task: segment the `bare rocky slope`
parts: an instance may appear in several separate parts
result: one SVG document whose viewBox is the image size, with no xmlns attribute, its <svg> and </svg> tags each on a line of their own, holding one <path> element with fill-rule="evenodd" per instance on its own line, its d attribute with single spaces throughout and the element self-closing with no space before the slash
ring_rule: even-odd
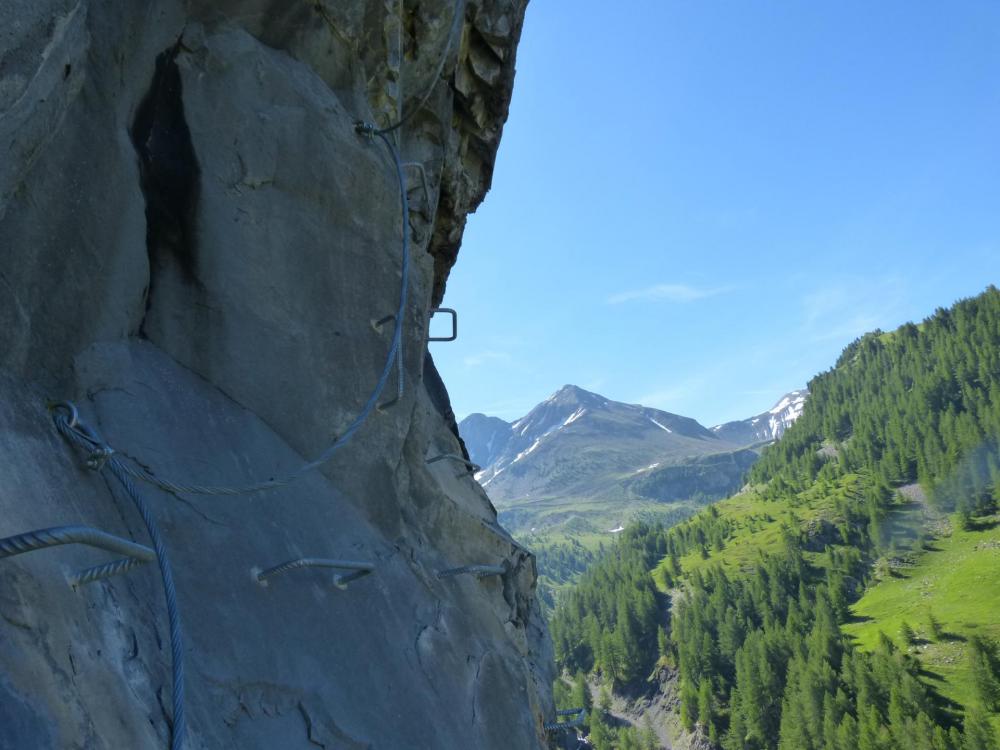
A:
<svg viewBox="0 0 1000 750">
<path fill-rule="evenodd" d="M 475 475 L 500 510 L 502 520 L 516 534 L 566 529 L 601 533 L 616 530 L 640 514 L 647 518 L 683 512 L 738 490 L 744 474 L 757 458 L 757 452 L 724 438 L 690 418 L 640 405 L 622 403 L 568 384 L 512 424 L 476 413 L 465 418 L 459 426 L 473 460 L 483 467 Z"/>
<path fill-rule="evenodd" d="M 186 720 L 185 748 L 542 748 L 551 715 L 552 648 L 535 599 L 535 560 L 497 524 L 494 507 L 459 461 L 427 459 L 462 452 L 446 394 L 426 354 L 427 323 L 460 245 L 465 220 L 487 191 L 512 85 L 524 0 L 461 1 L 455 43 L 447 49 L 454 5 L 447 0 L 341 2 L 10 0 L 0 7 L 0 538 L 52 526 L 85 525 L 149 546 L 145 523 L 109 467 L 124 465 L 184 483 L 236 486 L 288 475 L 321 454 L 364 410 L 394 341 L 392 319 L 374 328 L 399 305 L 401 273 L 400 195 L 393 158 L 383 142 L 356 132 L 358 119 L 384 126 L 417 105 L 448 49 L 439 81 L 425 105 L 393 134 L 404 160 L 424 166 L 427 191 L 415 167 L 405 167 L 411 204 L 406 224 L 412 244 L 401 337 L 403 388 L 393 366 L 377 409 L 330 461 L 285 486 L 230 497 L 166 491 L 137 482 L 170 557 L 182 630 Z M 75 544 L 0 558 L 0 748 L 167 748 L 174 716 L 170 627 L 156 562 L 73 590 L 65 575 L 113 556 Z M 297 568 L 259 585 L 251 571 L 303 556 L 372 562 L 374 573 L 338 589 L 329 570 Z M 49 400 L 68 399 L 116 453 L 80 451 L 55 431 Z M 437 578 L 437 571 L 470 564 L 502 566 L 503 576 Z"/>
</svg>

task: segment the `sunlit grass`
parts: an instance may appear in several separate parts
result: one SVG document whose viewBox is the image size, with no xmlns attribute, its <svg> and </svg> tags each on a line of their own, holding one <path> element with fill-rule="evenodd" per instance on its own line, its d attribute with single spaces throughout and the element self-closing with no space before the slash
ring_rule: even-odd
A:
<svg viewBox="0 0 1000 750">
<path fill-rule="evenodd" d="M 912 567 L 903 568 L 870 588 L 852 608 L 856 620 L 843 628 L 862 649 L 873 649 L 881 630 L 900 647 L 906 648 L 900 636 L 900 627 L 905 620 L 919 636 L 917 645 L 909 647 L 919 658 L 926 672 L 925 678 L 947 699 L 966 706 L 973 700 L 974 693 L 966 658 L 965 639 L 974 634 L 1000 640 L 1000 515 L 981 520 L 977 530 L 965 531 L 953 525 L 918 552 Z M 941 626 L 944 636 L 935 642 L 930 631 L 928 613 L 932 613 Z"/>
</svg>

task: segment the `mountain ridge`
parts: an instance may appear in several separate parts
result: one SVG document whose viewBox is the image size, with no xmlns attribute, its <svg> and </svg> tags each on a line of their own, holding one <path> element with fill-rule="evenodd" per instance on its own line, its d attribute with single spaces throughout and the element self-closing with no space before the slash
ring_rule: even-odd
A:
<svg viewBox="0 0 1000 750">
<path fill-rule="evenodd" d="M 708 428 L 692 418 L 648 406 L 621 402 L 567 383 L 514 422 L 479 414 L 470 414 L 458 425 L 472 460 L 483 468 L 474 475 L 514 530 L 522 532 L 572 522 L 609 532 L 640 512 L 666 512 L 720 498 L 739 487 L 744 474 L 755 461 L 757 445 L 798 418 L 804 398 L 801 390 L 786 395 L 768 414 L 779 429 L 768 432 L 771 423 L 763 423 L 763 430 L 750 419 L 728 423 L 723 430 Z"/>
<path fill-rule="evenodd" d="M 716 434 L 724 439 L 743 444 L 772 442 L 779 439 L 784 433 L 801 415 L 809 393 L 808 388 L 789 391 L 769 410 L 749 418 L 722 423 L 709 428 Z"/>
</svg>

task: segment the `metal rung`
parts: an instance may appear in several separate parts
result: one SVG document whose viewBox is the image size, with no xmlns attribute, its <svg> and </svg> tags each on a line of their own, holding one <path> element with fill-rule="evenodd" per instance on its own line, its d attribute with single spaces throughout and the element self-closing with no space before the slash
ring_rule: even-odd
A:
<svg viewBox="0 0 1000 750">
<path fill-rule="evenodd" d="M 519 550 L 525 553 L 530 554 L 529 550 L 512 537 L 508 531 L 500 526 L 496 521 L 487 521 L 481 518 L 480 522 L 482 526 L 502 541 L 509 544 Z"/>
<path fill-rule="evenodd" d="M 280 564 L 264 570 L 257 568 L 250 570 L 254 580 L 262 586 L 268 586 L 267 579 L 295 569 L 307 567 L 331 568 L 357 571 L 354 573 L 334 577 L 335 584 L 346 586 L 347 582 L 357 579 L 374 571 L 375 565 L 371 563 L 345 560 L 318 558 L 297 558 Z"/>
<path fill-rule="evenodd" d="M 477 564 L 454 568 L 438 572 L 437 576 L 440 579 L 466 574 L 470 574 L 479 579 L 489 576 L 507 574 L 510 565 L 506 564 L 500 565 Z"/>
<path fill-rule="evenodd" d="M 372 327 L 377 331 L 381 331 L 382 326 L 396 319 L 396 314 L 390 314 L 377 320 L 373 319 L 371 322 Z"/>
<path fill-rule="evenodd" d="M 432 318 L 435 313 L 446 313 L 450 315 L 452 319 L 452 334 L 447 337 L 438 337 L 428 336 L 428 342 L 445 342 L 457 340 L 458 330 L 458 315 L 454 308 L 441 308 L 432 308 L 430 312 Z"/>
<path fill-rule="evenodd" d="M 376 407 L 379 412 L 385 412 L 390 408 L 396 405 L 400 400 L 398 396 L 394 398 L 381 404 Z"/>
<path fill-rule="evenodd" d="M 555 716 L 574 716 L 574 718 L 566 722 L 558 722 L 546 723 L 543 728 L 547 731 L 557 731 L 580 726 L 585 719 L 586 709 L 583 708 L 570 709 L 557 711 Z"/>
<path fill-rule="evenodd" d="M 74 587 L 112 576 L 149 562 L 155 559 L 155 552 L 150 548 L 94 528 L 85 526 L 62 526 L 35 530 L 18 535 L 0 539 L 0 559 L 11 557 L 31 551 L 69 544 L 80 544 L 123 555 L 124 558 L 86 569 L 70 577 L 68 582 Z"/>
<path fill-rule="evenodd" d="M 359 569 L 347 574 L 337 575 L 334 578 L 334 584 L 342 590 L 346 590 L 348 583 L 368 575 L 374 571 L 367 569 Z"/>
<path fill-rule="evenodd" d="M 442 454 L 426 460 L 426 464 L 431 464 L 448 459 L 457 461 L 465 465 L 470 473 L 475 473 L 481 470 L 480 466 L 468 460 L 464 457 L 458 454 L 450 453 Z"/>
<path fill-rule="evenodd" d="M 140 565 L 144 565 L 149 561 L 130 557 L 125 557 L 105 564 L 87 568 L 75 574 L 68 579 L 71 586 L 76 587 L 118 575 Z"/>
</svg>

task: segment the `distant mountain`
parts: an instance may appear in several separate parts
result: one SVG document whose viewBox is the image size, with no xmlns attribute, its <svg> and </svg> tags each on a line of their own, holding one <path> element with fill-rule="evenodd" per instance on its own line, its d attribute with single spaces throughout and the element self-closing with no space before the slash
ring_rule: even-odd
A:
<svg viewBox="0 0 1000 750">
<path fill-rule="evenodd" d="M 756 458 L 756 454 L 716 434 L 690 418 L 643 406 L 617 402 L 569 384 L 512 424 L 475 413 L 461 422 L 460 431 L 474 461 L 484 467 L 476 476 L 500 511 L 503 522 L 516 532 L 570 525 L 580 530 L 609 531 L 641 512 L 663 512 L 721 497 L 738 488 L 743 475 Z"/>
<path fill-rule="evenodd" d="M 795 422 L 802 413 L 805 402 L 809 394 L 807 389 L 793 391 L 785 395 L 768 411 L 748 419 L 728 422 L 711 428 L 714 434 L 726 441 L 740 445 L 750 445 L 771 442 L 779 439 L 788 427 Z"/>
<path fill-rule="evenodd" d="M 461 421 L 460 432 L 472 461 L 481 466 L 487 466 L 494 462 L 503 452 L 512 435 L 511 424 L 499 418 L 489 416 L 479 413 L 473 413 Z"/>
</svg>

